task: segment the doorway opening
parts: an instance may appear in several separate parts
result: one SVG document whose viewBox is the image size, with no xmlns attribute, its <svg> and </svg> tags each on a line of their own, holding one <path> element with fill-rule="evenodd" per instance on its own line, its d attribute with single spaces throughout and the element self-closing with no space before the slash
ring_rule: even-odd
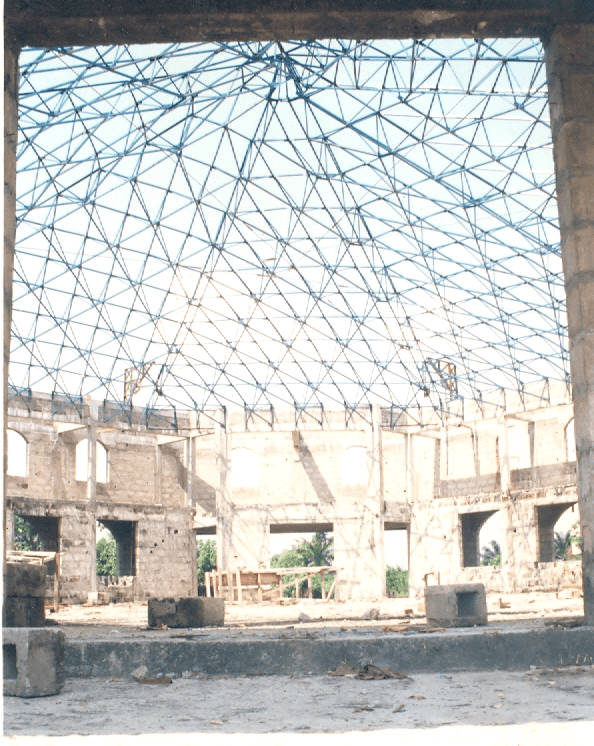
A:
<svg viewBox="0 0 594 746">
<path fill-rule="evenodd" d="M 333 565 L 334 558 L 333 537 L 333 523 L 284 523 L 282 524 L 270 524 L 270 566 L 274 568 L 305 567 L 329 567 Z M 311 580 L 311 592 L 313 598 L 320 599 L 325 595 L 329 594 L 334 584 L 335 576 L 334 572 L 326 572 L 324 576 L 324 595 L 322 591 L 322 579 L 320 575 L 314 575 Z M 283 590 L 283 598 L 303 598 L 308 596 L 310 592 L 307 580 Z M 297 580 L 296 575 L 283 575 L 283 584 Z"/>
<path fill-rule="evenodd" d="M 195 528 L 196 543 L 197 592 L 199 596 L 206 596 L 205 574 L 217 569 L 217 538 L 215 525 L 196 529 Z"/>
<path fill-rule="evenodd" d="M 386 567 L 386 595 L 390 598 L 405 597 L 409 595 L 409 539 L 410 525 L 404 523 L 384 522 L 384 540 Z"/>
<path fill-rule="evenodd" d="M 98 519 L 98 533 L 101 537 L 97 543 L 98 555 L 97 574 L 115 577 L 131 577 L 136 576 L 136 533 L 137 521 L 127 521 Z M 99 563 L 99 547 L 105 545 L 106 550 L 104 559 Z"/>
</svg>

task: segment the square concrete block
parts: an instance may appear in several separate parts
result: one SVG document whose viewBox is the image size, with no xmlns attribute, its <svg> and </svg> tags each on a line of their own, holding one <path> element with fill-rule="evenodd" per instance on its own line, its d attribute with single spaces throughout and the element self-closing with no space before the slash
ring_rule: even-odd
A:
<svg viewBox="0 0 594 746">
<path fill-rule="evenodd" d="M 487 608 L 485 586 L 481 583 L 462 584 L 438 586 L 426 586 L 425 591 L 426 615 L 428 624 L 432 626 L 449 627 L 463 627 L 487 624 Z"/>
<path fill-rule="evenodd" d="M 148 599 L 148 627 L 156 627 L 162 624 L 172 628 L 187 628 L 209 626 L 222 626 L 224 622 L 224 600 L 219 598 L 197 597 L 177 599 L 173 598 L 159 599 Z"/>
<path fill-rule="evenodd" d="M 21 597 L 9 596 L 4 599 L 3 612 L 3 626 L 8 628 L 25 627 L 45 627 L 45 606 L 43 597 Z"/>
<path fill-rule="evenodd" d="M 64 664 L 65 636 L 64 631 L 48 629 L 13 628 L 3 630 L 3 663 L 4 695 L 29 698 L 53 695 L 59 693 L 63 686 L 65 677 Z"/>
<path fill-rule="evenodd" d="M 46 590 L 46 579 L 47 573 L 45 565 L 35 565 L 24 563 L 13 563 L 7 562 L 5 567 L 4 584 L 4 592 L 5 596 L 21 597 L 44 597 Z"/>
</svg>

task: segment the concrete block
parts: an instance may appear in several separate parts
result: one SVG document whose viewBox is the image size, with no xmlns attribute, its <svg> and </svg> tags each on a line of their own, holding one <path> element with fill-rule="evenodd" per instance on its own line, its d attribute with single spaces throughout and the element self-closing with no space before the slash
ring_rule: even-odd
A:
<svg viewBox="0 0 594 746">
<path fill-rule="evenodd" d="M 46 576 L 47 574 L 45 565 L 35 565 L 24 563 L 15 563 L 7 562 L 5 567 L 4 584 L 4 593 L 6 596 L 21 597 L 44 597 L 46 589 Z"/>
<path fill-rule="evenodd" d="M 148 627 L 155 627 L 162 625 L 172 628 L 187 628 L 209 626 L 224 626 L 224 600 L 219 598 L 196 597 L 178 599 L 172 598 L 148 599 Z"/>
<path fill-rule="evenodd" d="M 22 597 L 9 596 L 4 599 L 3 612 L 3 626 L 8 628 L 29 627 L 45 627 L 45 614 L 44 597 L 38 597 L 28 598 Z"/>
<path fill-rule="evenodd" d="M 425 591 L 426 617 L 429 625 L 444 627 L 464 627 L 487 624 L 487 608 L 485 586 L 481 583 L 462 584 L 437 586 L 426 586 Z"/>
<path fill-rule="evenodd" d="M 4 695 L 30 698 L 53 695 L 61 691 L 65 678 L 64 660 L 65 646 L 65 634 L 62 630 L 46 629 L 16 628 L 3 630 L 3 661 Z"/>
</svg>

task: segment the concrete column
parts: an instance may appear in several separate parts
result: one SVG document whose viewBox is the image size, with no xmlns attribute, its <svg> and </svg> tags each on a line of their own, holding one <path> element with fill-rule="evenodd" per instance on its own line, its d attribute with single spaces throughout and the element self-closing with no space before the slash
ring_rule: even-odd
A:
<svg viewBox="0 0 594 746">
<path fill-rule="evenodd" d="M 583 548 L 583 582 L 585 615 L 590 624 L 594 624 L 594 24 L 558 25 L 546 45 L 546 59 L 561 238 L 562 254 L 567 300 L 572 386 L 575 414 L 575 429 L 577 453 L 578 490 Z"/>
<path fill-rule="evenodd" d="M 225 425 L 216 425 L 216 459 L 219 475 L 219 481 L 216 492 L 217 549 L 217 568 L 226 569 L 232 556 L 232 513 L 230 500 L 229 487 L 230 470 L 229 437 Z"/>
<path fill-rule="evenodd" d="M 186 442 L 186 503 L 189 508 L 193 508 L 194 469 L 195 471 L 195 446 L 194 437 L 190 436 Z"/>
<path fill-rule="evenodd" d="M 375 575 L 373 579 L 374 593 L 381 597 L 386 595 L 386 584 L 385 571 L 386 565 L 383 521 L 384 515 L 383 457 L 382 450 L 381 409 L 379 404 L 373 404 L 372 409 L 371 456 L 372 460 L 368 494 L 368 498 L 372 513 L 374 526 L 372 542 L 372 549 L 375 556 Z"/>
<path fill-rule="evenodd" d="M 6 487 L 5 478 L 7 463 L 7 442 L 6 437 L 7 423 L 8 379 L 12 307 L 12 290 L 16 221 L 16 151 L 18 135 L 18 119 L 19 49 L 5 46 L 4 57 L 4 133 L 3 147 L 4 167 L 4 218 L 3 222 L 4 234 L 2 324 L 3 334 L 2 377 L 2 407 L 0 407 L 0 432 L 2 432 L 4 461 L 0 470 L 1 490 L 3 505 L 4 533 L 7 527 L 6 504 Z M 5 533 L 4 548 L 8 546 Z"/>
<path fill-rule="evenodd" d="M 498 447 L 498 452 L 500 476 L 500 488 L 503 495 L 509 494 L 511 487 L 511 480 L 509 454 L 508 423 L 504 413 L 500 420 Z"/>
<path fill-rule="evenodd" d="M 96 429 L 90 422 L 87 426 L 87 485 L 86 494 L 92 523 L 91 530 L 91 545 L 89 546 L 90 560 L 90 591 L 94 593 L 97 589 L 96 562 L 96 505 L 97 493 L 96 470 L 96 456 L 97 452 Z"/>
<path fill-rule="evenodd" d="M 334 564 L 341 569 L 339 576 L 338 596 L 340 600 L 378 601 L 385 593 L 385 556 L 383 522 L 382 463 L 380 412 L 379 406 L 372 409 L 372 425 L 366 428 L 368 467 L 366 485 L 356 489 L 359 494 L 344 494 L 339 498 L 334 519 Z"/>
</svg>

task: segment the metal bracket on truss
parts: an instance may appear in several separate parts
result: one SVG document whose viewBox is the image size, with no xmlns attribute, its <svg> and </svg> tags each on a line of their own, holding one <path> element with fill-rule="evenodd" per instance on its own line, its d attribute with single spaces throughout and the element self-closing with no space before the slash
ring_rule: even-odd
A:
<svg viewBox="0 0 594 746">
<path fill-rule="evenodd" d="M 124 403 L 131 402 L 134 394 L 141 383 L 147 375 L 153 363 L 147 363 L 139 366 L 126 369 L 124 380 Z"/>
<path fill-rule="evenodd" d="M 425 359 L 422 370 L 425 396 L 429 396 L 429 385 L 433 386 L 440 385 L 450 395 L 450 399 L 458 397 L 458 390 L 457 371 L 455 363 L 444 358 L 440 359 Z"/>
</svg>

